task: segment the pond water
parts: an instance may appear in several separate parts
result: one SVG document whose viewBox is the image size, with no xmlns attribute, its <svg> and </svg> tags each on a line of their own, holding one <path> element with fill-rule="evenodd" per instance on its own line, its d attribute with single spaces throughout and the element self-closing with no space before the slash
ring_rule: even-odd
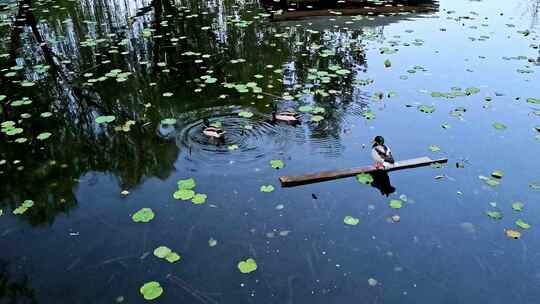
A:
<svg viewBox="0 0 540 304">
<path fill-rule="evenodd" d="M 426 10 L 405 8 L 403 13 L 319 16 L 290 20 L 297 11 L 284 11 L 273 19 L 258 1 L 198 1 L 182 0 L 106 1 L 26 0 L 18 2 L 2 1 L 0 56 L 1 77 L 0 104 L 0 303 L 145 303 L 140 288 L 147 282 L 158 281 L 163 291 L 157 303 L 535 303 L 540 295 L 540 216 L 540 105 L 538 0 L 488 1 L 441 0 Z M 389 179 L 395 191 L 389 194 L 351 178 L 291 188 L 280 188 L 278 177 L 371 164 L 371 141 L 375 135 L 383 135 L 398 160 L 427 156 L 449 158 L 448 165 L 390 172 Z M 304 111 L 299 126 L 271 122 L 272 105 Z M 202 134 L 204 118 L 220 125 L 226 132 L 223 140 L 210 140 Z M 173 264 L 153 254 L 158 246 L 166 246 L 182 257 Z M 207 195 L 191 200 L 190 184 L 174 196 L 180 179 L 195 180 L 194 192 Z M 155 216 L 150 222 L 134 222 L 132 216 L 143 208 L 151 208 Z M 250 273 L 241 273 L 238 264 L 252 258 L 258 267 Z M 271 160 L 282 160 L 285 166 L 278 170 L 271 167 Z M 344 223 L 347 215 L 360 220 L 355 226 Z M 389 200 L 401 200 L 402 208 L 390 208 Z M 503 170 L 503 178 L 490 177 L 495 170 Z M 275 188 L 269 193 L 260 190 L 269 184 Z"/>
</svg>

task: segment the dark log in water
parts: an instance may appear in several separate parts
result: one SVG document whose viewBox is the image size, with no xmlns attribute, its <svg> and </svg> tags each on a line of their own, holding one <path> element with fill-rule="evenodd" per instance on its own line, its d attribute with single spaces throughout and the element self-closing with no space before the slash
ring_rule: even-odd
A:
<svg viewBox="0 0 540 304">
<path fill-rule="evenodd" d="M 372 165 L 365 167 L 331 171 L 327 171 L 299 176 L 284 176 L 280 177 L 281 187 L 290 187 L 319 182 L 354 176 L 358 174 L 379 171 Z M 446 158 L 438 159 L 434 160 L 428 157 L 421 157 L 419 158 L 405 160 L 397 162 L 395 166 L 383 170 L 387 172 L 395 171 L 399 170 L 426 166 L 437 163 L 445 163 L 449 160 Z"/>
</svg>

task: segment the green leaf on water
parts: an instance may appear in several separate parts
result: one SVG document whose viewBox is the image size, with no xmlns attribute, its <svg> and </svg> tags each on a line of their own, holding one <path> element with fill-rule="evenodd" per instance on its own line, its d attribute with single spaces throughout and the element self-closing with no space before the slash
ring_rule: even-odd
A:
<svg viewBox="0 0 540 304">
<path fill-rule="evenodd" d="M 355 218 L 351 216 L 345 216 L 344 220 L 342 221 L 346 224 L 349 225 L 353 225 L 353 226 L 358 224 L 361 221 L 357 218 Z"/>
<path fill-rule="evenodd" d="M 493 123 L 492 125 L 495 129 L 500 130 L 505 130 L 507 128 L 506 125 L 505 125 L 501 123 L 495 122 L 497 123 Z"/>
<path fill-rule="evenodd" d="M 154 217 L 155 215 L 153 211 L 149 208 L 142 208 L 134 214 L 132 216 L 132 220 L 135 222 L 143 222 L 145 223 L 151 221 Z"/>
<path fill-rule="evenodd" d="M 314 122 L 319 122 L 325 119 L 324 118 L 324 117 L 320 115 L 314 115 L 311 117 L 311 121 Z"/>
<path fill-rule="evenodd" d="M 158 246 L 153 252 L 154 255 L 159 258 L 165 258 L 166 256 L 172 252 L 173 251 L 169 248 L 165 246 Z"/>
<path fill-rule="evenodd" d="M 264 185 L 260 187 L 260 191 L 263 192 L 273 192 L 274 190 L 274 186 L 270 185 Z"/>
<path fill-rule="evenodd" d="M 433 113 L 435 111 L 435 107 L 433 106 L 424 105 L 420 105 L 419 107 L 418 105 L 418 110 L 424 113 Z"/>
<path fill-rule="evenodd" d="M 145 283 L 140 289 L 140 292 L 143 296 L 145 300 L 153 300 L 159 297 L 163 293 L 163 289 L 158 282 L 154 281 L 153 281 Z"/>
<path fill-rule="evenodd" d="M 189 190 L 195 188 L 196 184 L 194 179 L 192 178 L 188 178 L 190 179 L 181 179 L 177 182 L 178 188 L 178 189 L 182 189 Z"/>
<path fill-rule="evenodd" d="M 531 227 L 530 224 L 529 224 L 525 222 L 521 219 L 519 219 L 515 222 L 516 224 L 516 225 L 523 229 L 529 229 Z"/>
<path fill-rule="evenodd" d="M 501 170 L 494 170 L 496 171 L 492 172 L 491 176 L 496 178 L 500 179 L 504 176 L 504 172 Z"/>
<path fill-rule="evenodd" d="M 187 189 L 180 189 L 173 193 L 173 198 L 179 200 L 188 200 L 192 199 L 195 195 L 195 193 L 193 190 Z"/>
<path fill-rule="evenodd" d="M 373 176 L 371 174 L 367 173 L 363 173 L 356 175 L 356 178 L 359 183 L 367 184 L 371 184 L 374 180 Z"/>
<path fill-rule="evenodd" d="M 528 98 L 527 101 L 528 103 L 535 104 L 540 104 L 540 98 Z"/>
<path fill-rule="evenodd" d="M 240 261 L 237 266 L 240 272 L 245 274 L 250 273 L 256 270 L 257 269 L 257 265 L 255 260 L 251 258 L 248 258 L 248 259 L 244 261 Z"/>
<path fill-rule="evenodd" d="M 242 111 L 238 113 L 238 116 L 245 118 L 251 118 L 254 114 L 252 112 L 246 111 Z"/>
<path fill-rule="evenodd" d="M 162 120 L 161 119 L 161 124 L 166 125 L 172 125 L 176 124 L 177 120 L 173 118 L 166 118 Z"/>
<path fill-rule="evenodd" d="M 524 204 L 520 202 L 516 202 L 512 203 L 512 209 L 515 211 L 522 211 L 524 207 Z"/>
<path fill-rule="evenodd" d="M 232 145 L 228 145 L 228 147 L 227 147 L 229 151 L 233 151 L 238 149 L 240 147 L 236 144 L 230 144 Z"/>
<path fill-rule="evenodd" d="M 315 109 L 311 106 L 307 105 L 303 105 L 298 108 L 298 111 L 306 113 L 312 112 Z"/>
<path fill-rule="evenodd" d="M 398 209 L 402 208 L 403 204 L 404 203 L 400 200 L 392 199 L 394 200 L 390 200 L 389 205 L 392 209 Z"/>
<path fill-rule="evenodd" d="M 206 202 L 207 196 L 206 194 L 195 194 L 192 199 L 192 203 L 195 204 L 202 204 Z"/>
<path fill-rule="evenodd" d="M 489 217 L 493 219 L 499 220 L 503 218 L 502 212 L 501 214 L 499 211 L 486 211 L 485 214 Z"/>
<path fill-rule="evenodd" d="M 109 123 L 115 120 L 115 116 L 109 115 L 111 116 L 99 116 L 95 118 L 95 122 L 99 124 L 102 124 Z"/>
<path fill-rule="evenodd" d="M 211 247 L 215 247 L 217 244 L 218 243 L 217 240 L 216 240 L 212 238 L 210 238 L 208 242 L 209 246 Z"/>
<path fill-rule="evenodd" d="M 384 66 L 387 68 L 391 67 L 392 65 L 391 61 L 388 59 L 387 58 L 384 62 Z"/>
<path fill-rule="evenodd" d="M 486 183 L 488 185 L 492 187 L 495 187 L 499 185 L 501 183 L 498 180 L 490 177 L 482 176 L 482 175 L 478 177 L 480 179 Z"/>
<path fill-rule="evenodd" d="M 270 163 L 271 167 L 275 169 L 281 169 L 285 167 L 285 165 L 283 161 L 281 160 L 271 160 Z"/>
<path fill-rule="evenodd" d="M 180 260 L 181 257 L 175 252 L 170 252 L 165 258 L 168 262 L 173 263 L 174 263 Z"/>
<path fill-rule="evenodd" d="M 42 132 L 44 133 L 40 133 L 36 138 L 39 140 L 45 140 L 49 138 L 52 134 L 48 132 Z"/>
</svg>

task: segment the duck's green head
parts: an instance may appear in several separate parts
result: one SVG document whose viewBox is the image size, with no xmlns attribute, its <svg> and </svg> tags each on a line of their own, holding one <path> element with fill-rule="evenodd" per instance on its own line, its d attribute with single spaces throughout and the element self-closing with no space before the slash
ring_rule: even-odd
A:
<svg viewBox="0 0 540 304">
<path fill-rule="evenodd" d="M 380 145 L 384 145 L 384 138 L 381 136 L 376 136 L 373 141 L 374 144 Z"/>
</svg>

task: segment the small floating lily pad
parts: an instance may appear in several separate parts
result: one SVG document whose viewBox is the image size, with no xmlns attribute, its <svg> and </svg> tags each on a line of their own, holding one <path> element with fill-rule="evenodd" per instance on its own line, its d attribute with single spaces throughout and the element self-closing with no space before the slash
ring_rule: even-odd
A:
<svg viewBox="0 0 540 304">
<path fill-rule="evenodd" d="M 368 111 L 366 113 L 365 111 L 362 115 L 365 119 L 370 120 L 374 119 L 376 116 L 374 112 Z"/>
<path fill-rule="evenodd" d="M 240 147 L 236 144 L 232 144 L 227 147 L 229 151 L 233 151 L 238 149 Z"/>
<path fill-rule="evenodd" d="M 181 257 L 175 252 L 172 252 L 168 254 L 165 258 L 168 262 L 173 263 L 174 263 L 180 260 Z"/>
<path fill-rule="evenodd" d="M 178 188 L 179 189 L 184 189 L 188 190 L 193 189 L 196 185 L 195 180 L 192 178 L 188 178 L 190 179 L 182 179 L 177 182 Z"/>
<path fill-rule="evenodd" d="M 205 194 L 195 194 L 192 199 L 192 203 L 195 204 L 201 204 L 205 203 L 206 199 L 207 199 L 207 195 Z"/>
<path fill-rule="evenodd" d="M 436 152 L 440 152 L 441 150 L 441 148 L 439 146 L 435 145 L 430 145 L 429 148 L 430 151 L 436 153 Z"/>
<path fill-rule="evenodd" d="M 486 211 L 485 214 L 489 217 L 493 219 L 499 220 L 503 218 L 502 212 L 501 214 L 499 211 Z"/>
<path fill-rule="evenodd" d="M 95 118 L 95 122 L 99 124 L 104 124 L 112 122 L 115 120 L 115 116 L 109 115 L 111 116 L 99 116 Z"/>
<path fill-rule="evenodd" d="M 345 216 L 344 220 L 342 221 L 346 224 L 349 225 L 353 225 L 353 226 L 358 224 L 361 221 L 357 218 L 355 218 L 351 216 Z"/>
<path fill-rule="evenodd" d="M 244 261 L 240 261 L 237 266 L 240 271 L 240 272 L 245 274 L 250 273 L 256 270 L 257 269 L 257 265 L 255 260 L 251 258 L 248 258 L 248 259 Z"/>
<path fill-rule="evenodd" d="M 166 256 L 172 252 L 173 251 L 169 248 L 165 246 L 158 246 L 153 252 L 154 255 L 159 258 L 165 258 Z"/>
<path fill-rule="evenodd" d="M 529 224 L 525 222 L 521 219 L 519 219 L 515 222 L 516 224 L 516 225 L 523 229 L 529 229 L 531 227 L 530 224 Z"/>
<path fill-rule="evenodd" d="M 251 112 L 246 111 L 242 111 L 238 113 L 238 116 L 245 118 L 251 118 L 254 114 Z"/>
<path fill-rule="evenodd" d="M 270 163 L 271 167 L 275 169 L 280 169 L 284 168 L 285 165 L 283 161 L 281 160 L 271 160 Z"/>
<path fill-rule="evenodd" d="M 520 202 L 516 202 L 512 203 L 512 209 L 515 211 L 522 211 L 524 207 L 524 204 Z"/>
<path fill-rule="evenodd" d="M 134 214 L 132 216 L 132 220 L 135 222 L 143 222 L 145 223 L 151 221 L 154 217 L 155 215 L 153 211 L 149 208 L 142 208 Z"/>
<path fill-rule="evenodd" d="M 143 296 L 145 300 L 153 300 L 159 297 L 163 293 L 163 289 L 158 282 L 154 281 L 153 281 L 145 283 L 140 289 L 140 292 Z"/>
<path fill-rule="evenodd" d="M 264 185 L 260 187 L 260 191 L 263 192 L 273 192 L 274 190 L 274 186 L 270 185 Z"/>
<path fill-rule="evenodd" d="M 433 113 L 435 111 L 435 107 L 426 105 L 420 105 L 419 107 L 418 105 L 418 110 L 424 113 Z"/>
<path fill-rule="evenodd" d="M 356 175 L 356 178 L 358 182 L 365 184 L 371 184 L 374 180 L 373 176 L 371 174 L 367 173 L 363 173 Z"/>
<path fill-rule="evenodd" d="M 36 138 L 39 140 L 45 140 L 49 138 L 52 134 L 48 132 L 42 132 L 44 133 L 40 133 Z"/>
<path fill-rule="evenodd" d="M 178 200 L 188 200 L 192 199 L 195 195 L 195 193 L 193 190 L 185 189 L 180 189 L 173 193 L 173 197 Z"/>
<path fill-rule="evenodd" d="M 217 244 L 218 243 L 217 240 L 216 240 L 212 238 L 210 238 L 208 242 L 209 246 L 211 247 L 215 247 Z"/>
<path fill-rule="evenodd" d="M 384 66 L 387 68 L 391 67 L 392 65 L 391 61 L 388 59 L 387 58 L 384 62 Z"/>
<path fill-rule="evenodd" d="M 311 106 L 307 105 L 303 105 L 298 108 L 298 111 L 306 113 L 312 112 L 315 109 Z"/>
<path fill-rule="evenodd" d="M 318 115 L 314 115 L 311 117 L 311 121 L 314 122 L 319 122 L 323 120 L 324 120 L 324 116 Z"/>
<path fill-rule="evenodd" d="M 393 209 L 398 209 L 402 208 L 403 204 L 404 203 L 400 200 L 392 199 L 389 203 L 389 207 L 391 207 Z"/>
<path fill-rule="evenodd" d="M 507 128 L 506 125 L 502 124 L 503 123 L 495 122 L 497 123 L 493 123 L 492 125 L 495 129 L 500 130 L 505 130 Z"/>
<path fill-rule="evenodd" d="M 540 98 L 528 98 L 527 101 L 528 103 L 535 104 L 540 104 Z"/>
</svg>

